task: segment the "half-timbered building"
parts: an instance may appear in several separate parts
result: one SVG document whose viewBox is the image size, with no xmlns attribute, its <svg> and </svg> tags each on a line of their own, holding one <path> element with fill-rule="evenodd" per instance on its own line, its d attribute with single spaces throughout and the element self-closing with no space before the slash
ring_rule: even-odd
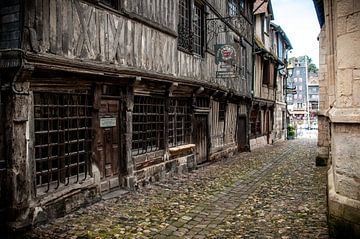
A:
<svg viewBox="0 0 360 239">
<path fill-rule="evenodd" d="M 254 9 L 255 19 L 254 24 L 255 28 L 254 33 L 254 78 L 252 87 L 253 93 L 253 98 L 250 116 L 250 145 L 251 149 L 257 148 L 267 144 L 272 144 L 274 137 L 273 131 L 274 127 L 274 115 L 276 103 L 276 83 L 279 65 L 284 63 L 278 60 L 276 45 L 274 41 L 276 35 L 277 29 L 271 26 L 270 22 L 274 19 L 272 7 L 270 0 L 266 1 L 257 0 L 254 4 Z"/>
<path fill-rule="evenodd" d="M 288 67 L 288 53 L 292 48 L 290 41 L 283 29 L 278 25 L 271 23 L 271 25 L 273 36 L 273 44 L 278 63 L 277 72 L 275 76 L 276 82 L 275 87 L 276 85 L 274 116 L 273 139 L 274 141 L 283 140 L 287 139 L 287 99 L 286 97 L 289 89 L 287 89 Z"/>
<path fill-rule="evenodd" d="M 0 156 L 1 201 L 0 210 L 10 227 L 17 228 L 38 223 L 69 212 L 99 198 L 107 192 L 123 187 L 135 187 L 194 168 L 201 163 L 223 157 L 237 151 L 243 151 L 249 149 L 249 112 L 251 105 L 253 30 L 252 0 L 152 0 L 31 0 L 25 1 L 5 0 L 0 3 L 1 34 L 0 41 L 1 93 Z"/>
</svg>

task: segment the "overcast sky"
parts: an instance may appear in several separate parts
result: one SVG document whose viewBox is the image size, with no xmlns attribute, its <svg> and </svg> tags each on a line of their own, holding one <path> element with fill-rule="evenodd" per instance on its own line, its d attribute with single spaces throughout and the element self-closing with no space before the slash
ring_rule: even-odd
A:
<svg viewBox="0 0 360 239">
<path fill-rule="evenodd" d="M 274 23 L 280 25 L 285 32 L 289 39 L 293 47 L 292 51 L 289 55 L 289 57 L 295 56 L 308 55 L 313 61 L 318 66 L 319 52 L 318 47 L 319 47 L 317 39 L 320 29 L 315 10 L 312 0 L 271 0 L 274 14 Z"/>
</svg>

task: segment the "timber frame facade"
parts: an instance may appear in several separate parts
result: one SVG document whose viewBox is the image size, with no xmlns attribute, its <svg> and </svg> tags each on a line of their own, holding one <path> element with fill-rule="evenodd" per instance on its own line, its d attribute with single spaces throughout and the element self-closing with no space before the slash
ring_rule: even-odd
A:
<svg viewBox="0 0 360 239">
<path fill-rule="evenodd" d="M 252 106 L 250 110 L 250 148 L 253 149 L 272 143 L 277 140 L 285 140 L 287 132 L 286 127 L 286 87 L 285 80 L 288 76 L 287 69 L 287 52 L 292 48 L 290 42 L 285 33 L 280 26 L 275 25 L 270 21 L 274 20 L 272 5 L 270 0 L 266 1 L 257 0 L 254 4 L 254 50 L 253 54 L 254 66 L 254 72 L 252 88 Z"/>
<path fill-rule="evenodd" d="M 133 188 L 178 173 L 195 168 L 198 164 L 226 156 L 235 152 L 249 150 L 249 125 L 251 102 L 251 85 L 253 73 L 253 31 L 252 0 L 233 1 L 199 0 L 157 0 L 153 1 L 131 0 L 49 0 L 8 1 L 0 2 L 0 12 L 4 25 L 1 30 L 7 37 L 0 37 L 1 96 L 0 109 L 0 180 L 0 211 L 8 226 L 15 229 L 31 225 L 63 215 L 97 199 L 106 193 L 121 187 Z M 216 76 L 219 67 L 216 63 L 215 44 L 231 44 L 235 50 L 234 65 L 235 77 Z"/>
<path fill-rule="evenodd" d="M 271 1 L 264 2 L 259 0 L 257 0 L 254 5 L 255 11 L 255 26 L 254 37 L 255 41 L 254 60 L 254 73 L 253 96 L 252 106 L 250 116 L 250 134 L 251 140 L 250 144 L 252 149 L 268 144 L 272 144 L 272 134 L 274 118 L 275 98 L 275 77 L 277 66 L 278 65 L 272 43 L 272 37 L 270 25 L 270 21 L 274 19 L 272 9 Z"/>
</svg>

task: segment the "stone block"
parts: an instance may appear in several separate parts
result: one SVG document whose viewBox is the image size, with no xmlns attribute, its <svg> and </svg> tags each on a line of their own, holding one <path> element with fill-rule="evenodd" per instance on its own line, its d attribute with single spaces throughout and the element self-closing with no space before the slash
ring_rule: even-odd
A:
<svg viewBox="0 0 360 239">
<path fill-rule="evenodd" d="M 347 33 L 347 16 L 342 16 L 344 17 L 338 17 L 337 22 L 337 36 L 342 35 L 346 33 Z"/>
<path fill-rule="evenodd" d="M 339 84 L 338 93 L 341 96 L 347 96 L 352 95 L 352 79 L 353 73 L 352 69 L 348 69 L 342 70 L 339 69 L 337 74 L 338 86 Z"/>
<path fill-rule="evenodd" d="M 356 12 L 360 11 L 360 1 L 356 0 L 354 0 L 354 12 Z"/>
<path fill-rule="evenodd" d="M 113 178 L 109 180 L 109 183 L 110 189 L 114 188 L 119 187 L 119 181 L 118 177 L 114 178 Z"/>
<path fill-rule="evenodd" d="M 346 31 L 349 32 L 359 31 L 360 29 L 360 24 L 359 26 L 360 18 L 360 13 L 355 13 L 351 15 L 349 15 L 346 19 Z"/>
<path fill-rule="evenodd" d="M 110 190 L 109 189 L 109 182 L 107 181 L 103 181 L 102 183 L 101 181 L 100 190 L 102 192 Z"/>
<path fill-rule="evenodd" d="M 360 151 L 358 150 L 360 147 L 360 133 L 356 124 L 351 124 L 345 125 L 340 126 L 348 129 L 340 131 L 346 131 L 344 132 L 338 132 L 338 130 L 334 131 L 332 135 L 332 157 L 334 168 L 335 180 L 335 184 L 336 192 L 344 196 L 351 198 L 355 200 L 360 200 L 360 183 L 358 179 L 360 178 Z M 335 128 L 337 127 L 335 123 Z"/>
<path fill-rule="evenodd" d="M 353 1 L 345 0 L 347 1 L 341 0 L 339 0 L 336 2 L 337 6 L 336 4 L 337 13 L 337 17 L 340 17 L 349 15 L 353 13 L 354 9 L 354 3 Z"/>
<path fill-rule="evenodd" d="M 360 104 L 360 82 L 359 80 L 355 80 L 357 81 L 354 81 L 353 86 L 353 93 L 354 91 L 353 98 L 353 106 L 358 106 L 359 108 Z"/>
<path fill-rule="evenodd" d="M 328 174 L 328 208 L 329 216 L 328 220 L 329 224 L 329 230 L 331 238 L 360 238 L 360 201 L 349 198 L 340 194 L 335 191 L 335 185 L 333 171 L 334 165 L 329 168 Z"/>
<path fill-rule="evenodd" d="M 354 69 L 353 72 L 353 79 L 356 80 L 360 80 L 360 69 Z"/>
<path fill-rule="evenodd" d="M 360 65 L 360 57 L 358 57 L 360 54 L 360 47 L 354 47 L 359 45 L 360 33 L 360 31 L 357 31 L 349 33 L 337 37 L 337 62 L 338 68 L 343 69 L 349 68 L 347 69 L 358 68 Z"/>
<path fill-rule="evenodd" d="M 352 97 L 350 96 L 339 96 L 338 98 L 337 105 L 340 107 L 348 108 L 352 106 Z"/>
</svg>

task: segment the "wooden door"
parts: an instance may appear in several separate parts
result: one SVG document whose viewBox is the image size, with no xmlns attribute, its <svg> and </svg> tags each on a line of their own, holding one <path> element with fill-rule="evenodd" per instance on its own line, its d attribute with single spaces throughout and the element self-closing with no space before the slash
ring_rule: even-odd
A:
<svg viewBox="0 0 360 239">
<path fill-rule="evenodd" d="M 119 186 L 118 176 L 119 172 L 120 151 L 119 132 L 119 118 L 120 104 L 119 100 L 103 99 L 101 101 L 101 106 L 99 114 L 99 118 L 98 137 L 97 147 L 99 162 L 100 173 L 102 182 L 101 185 L 101 191 L 106 191 Z"/>
<path fill-rule="evenodd" d="M 208 157 L 208 136 L 207 138 L 208 132 L 208 116 L 206 115 L 196 115 L 195 117 L 194 130 L 194 141 L 196 145 L 196 160 L 197 164 L 200 164 L 207 161 Z"/>
<path fill-rule="evenodd" d="M 272 143 L 270 141 L 270 136 L 271 132 L 270 127 L 270 111 L 266 111 L 265 118 L 266 116 L 265 122 L 266 120 L 266 127 L 265 131 L 266 129 L 267 142 L 268 144 Z"/>
<path fill-rule="evenodd" d="M 244 116 L 238 118 L 237 134 L 238 150 L 238 151 L 242 152 L 246 151 L 246 146 L 247 142 L 246 141 L 247 137 L 246 136 L 246 117 L 242 117 Z"/>
</svg>

